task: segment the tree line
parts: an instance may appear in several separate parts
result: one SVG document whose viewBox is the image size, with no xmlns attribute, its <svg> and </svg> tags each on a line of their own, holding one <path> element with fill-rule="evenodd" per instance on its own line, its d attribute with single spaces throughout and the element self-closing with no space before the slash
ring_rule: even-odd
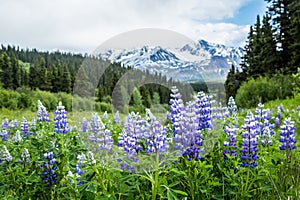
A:
<svg viewBox="0 0 300 200">
<path fill-rule="evenodd" d="M 227 99 L 231 96 L 235 97 L 242 83 L 246 82 L 251 79 L 256 79 L 260 77 L 271 77 L 277 74 L 282 74 L 287 75 L 296 73 L 298 68 L 300 67 L 300 1 L 296 0 L 265 0 L 267 3 L 267 11 L 262 17 L 258 16 L 255 24 L 251 26 L 248 35 L 241 64 L 241 70 L 237 69 L 233 65 L 229 72 L 225 84 L 226 97 Z"/>
<path fill-rule="evenodd" d="M 79 84 L 83 87 L 82 92 L 76 95 L 85 97 L 87 91 L 84 87 L 88 87 L 90 79 L 96 78 L 95 74 L 101 72 L 101 78 L 94 81 L 96 90 L 91 92 L 96 95 L 96 101 L 110 103 L 112 103 L 111 95 L 116 85 L 123 75 L 134 70 L 130 67 L 125 67 L 118 63 L 111 63 L 92 56 L 79 54 L 66 53 L 57 51 L 55 52 L 42 52 L 35 49 L 21 49 L 18 47 L 8 45 L 8 46 L 1 45 L 0 54 L 0 84 L 3 89 L 18 91 L 18 88 L 29 88 L 32 90 L 48 91 L 54 93 L 64 92 L 65 93 L 72 93 L 74 85 L 78 78 L 78 74 L 83 77 L 83 82 Z M 168 104 L 170 96 L 170 92 L 169 88 L 158 84 L 151 83 L 139 86 L 132 94 L 127 94 L 125 89 L 121 88 L 123 96 L 130 95 L 130 106 L 138 106 L 142 108 L 149 107 L 153 104 Z M 186 85 L 168 78 L 160 74 L 150 74 L 149 71 L 141 72 L 140 77 L 147 77 L 165 85 L 175 85 L 183 91 L 183 98 L 188 99 L 190 95 Z M 109 65 L 109 67 L 100 67 L 100 71 L 95 68 L 94 71 L 86 71 L 83 65 L 85 59 L 90 59 L 105 66 Z M 126 87 L 132 84 L 133 80 L 126 80 Z"/>
</svg>

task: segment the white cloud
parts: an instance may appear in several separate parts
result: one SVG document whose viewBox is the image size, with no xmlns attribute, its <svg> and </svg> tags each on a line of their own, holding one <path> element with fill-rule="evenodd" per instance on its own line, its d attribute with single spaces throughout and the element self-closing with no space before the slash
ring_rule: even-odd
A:
<svg viewBox="0 0 300 200">
<path fill-rule="evenodd" d="M 61 49 L 84 52 L 91 51 L 103 42 L 112 37 L 118 34 L 135 29 L 144 28 L 160 28 L 176 31 L 194 39 L 202 38 L 211 42 L 215 42 L 234 46 L 239 45 L 244 41 L 248 31 L 248 26 L 239 26 L 232 24 L 222 23 L 223 20 L 233 17 L 240 7 L 250 0 L 154 0 L 150 1 L 142 0 L 48 0 L 41 1 L 37 0 L 10 0 L 10 1 L 0 1 L 0 11 L 1 15 L 0 22 L 1 30 L 0 35 L 1 43 L 19 45 L 23 47 L 36 47 L 42 49 Z"/>
</svg>

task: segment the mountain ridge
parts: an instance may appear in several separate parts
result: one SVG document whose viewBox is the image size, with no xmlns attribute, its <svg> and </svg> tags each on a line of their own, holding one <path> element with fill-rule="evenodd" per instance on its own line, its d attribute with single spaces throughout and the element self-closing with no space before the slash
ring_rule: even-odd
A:
<svg viewBox="0 0 300 200">
<path fill-rule="evenodd" d="M 182 47 L 174 48 L 158 46 L 144 46 L 135 48 L 123 49 L 110 49 L 99 54 L 100 58 L 114 62 L 118 62 L 125 66 L 131 66 L 131 67 L 143 70 L 147 70 L 151 73 L 160 73 L 170 78 L 177 80 L 191 83 L 196 82 L 224 82 L 228 72 L 232 65 L 233 65 L 239 68 L 239 64 L 243 55 L 243 49 L 240 47 L 228 47 L 224 45 L 211 43 L 204 40 L 200 40 L 196 43 L 191 43 L 183 45 Z"/>
</svg>

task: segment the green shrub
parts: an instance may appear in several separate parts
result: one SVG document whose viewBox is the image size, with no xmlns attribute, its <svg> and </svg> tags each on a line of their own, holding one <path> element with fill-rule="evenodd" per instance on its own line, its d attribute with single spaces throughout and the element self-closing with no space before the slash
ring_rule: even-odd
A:
<svg viewBox="0 0 300 200">
<path fill-rule="evenodd" d="M 267 102 L 271 100 L 282 99 L 288 98 L 293 96 L 293 80 L 290 76 L 278 74 L 271 78 L 264 77 L 260 77 L 257 79 L 251 79 L 247 82 L 243 83 L 237 92 L 236 98 L 236 102 L 239 107 L 249 108 L 254 107 L 259 103 L 263 103 Z"/>
<path fill-rule="evenodd" d="M 106 103 L 104 102 L 100 102 L 100 110 L 103 112 L 108 111 L 106 112 L 111 113 L 112 112 L 112 108 L 111 104 Z"/>
</svg>

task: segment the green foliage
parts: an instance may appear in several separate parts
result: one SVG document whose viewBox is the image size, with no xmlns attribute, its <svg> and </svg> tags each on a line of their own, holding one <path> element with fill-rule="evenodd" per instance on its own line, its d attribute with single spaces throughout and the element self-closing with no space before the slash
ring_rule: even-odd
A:
<svg viewBox="0 0 300 200">
<path fill-rule="evenodd" d="M 259 15 L 256 22 L 250 29 L 244 51 L 245 54 L 241 63 L 242 72 L 236 73 L 233 77 L 232 72 L 228 74 L 226 87 L 231 89 L 227 90 L 227 98 L 235 95 L 232 85 L 234 78 L 236 82 L 241 83 L 247 81 L 252 78 L 257 78 L 261 76 L 272 76 L 277 74 L 278 72 L 290 75 L 297 72 L 297 68 L 299 67 L 300 59 L 300 16 L 300 4 L 298 0 L 265 0 L 267 3 L 267 10 L 261 22 Z M 241 84 L 237 84 L 239 89 Z M 282 98 L 282 96 L 278 96 L 277 98 Z"/>
<path fill-rule="evenodd" d="M 23 88 L 19 88 L 15 91 L 0 89 L 0 108 L 6 108 L 11 110 L 24 109 L 30 109 L 34 112 L 37 108 L 36 104 L 37 100 L 42 100 L 44 105 L 50 110 L 55 110 L 57 105 L 59 101 L 63 102 L 67 110 L 72 110 L 73 104 L 74 102 L 74 107 L 79 110 L 92 110 L 92 105 L 93 101 L 86 98 L 82 98 L 75 96 L 74 97 L 70 94 L 65 93 L 61 92 L 57 93 L 53 93 L 39 90 L 33 91 L 25 87 L 21 87 Z M 106 103 L 100 103 L 101 107 L 100 111 L 104 111 L 106 110 L 111 112 L 111 105 Z"/>
<path fill-rule="evenodd" d="M 86 172 L 79 178 L 76 174 L 77 156 L 83 154 L 90 158 L 89 143 L 86 139 L 92 132 L 84 133 L 74 130 L 66 134 L 60 134 L 54 133 L 54 123 L 37 123 L 31 135 L 24 137 L 19 141 L 13 141 L 12 138 L 20 128 L 10 129 L 9 140 L 5 141 L 0 140 L 0 152 L 6 146 L 12 157 L 12 161 L 0 163 L 0 196 L 4 199 L 50 199 L 166 199 L 190 199 L 194 200 L 209 199 L 299 199 L 300 169 L 299 151 L 293 151 L 291 160 L 287 159 L 285 151 L 278 150 L 280 128 L 276 129 L 273 138 L 273 145 L 268 147 L 259 145 L 259 153 L 258 166 L 254 168 L 241 168 L 239 157 L 230 157 L 225 161 L 223 157 L 224 140 L 227 140 L 222 126 L 235 119 L 230 118 L 225 121 L 217 121 L 221 124 L 210 134 L 215 135 L 213 143 L 205 154 L 203 160 L 197 161 L 189 161 L 182 157 L 176 157 L 166 165 L 162 165 L 153 158 L 141 159 L 138 164 L 149 163 L 155 167 L 150 170 L 143 170 L 138 173 L 132 173 L 118 169 L 118 160 L 108 159 L 108 163 L 115 163 L 117 167 L 112 167 L 103 161 L 102 153 L 98 151 L 94 152 L 95 161 L 88 159 L 81 166 Z M 283 117 L 289 116 L 296 121 L 296 140 L 300 139 L 299 135 L 300 121 L 298 116 L 300 111 L 288 111 L 296 108 L 300 101 L 300 93 L 294 99 L 270 102 L 265 105 L 272 110 L 282 103 L 284 106 Z M 46 187 L 43 177 L 44 153 L 51 151 L 54 153 L 57 165 L 57 181 L 52 187 Z M 102 121 L 111 132 L 116 144 L 123 127 L 112 122 L 111 117 Z M 26 147 L 30 155 L 30 162 L 26 162 L 21 156 Z M 244 113 L 239 113 L 237 117 L 243 122 Z M 241 145 L 241 136 L 237 135 L 237 145 Z M 209 143 L 206 136 L 203 143 Z M 173 135 L 170 130 L 168 135 Z M 276 116 L 274 112 L 271 117 Z M 291 103 L 294 107 L 289 107 Z M 237 149 L 238 155 L 240 149 Z M 79 181 L 83 183 L 78 185 Z"/>
<path fill-rule="evenodd" d="M 243 83 L 237 92 L 236 98 L 236 102 L 238 106 L 245 108 L 250 108 L 256 106 L 259 102 L 264 103 L 271 100 L 282 99 L 289 98 L 287 97 L 292 97 L 294 93 L 293 80 L 291 77 L 292 76 L 282 75 L 279 74 L 271 78 L 263 77 L 256 79 L 251 79 L 247 82 Z"/>
<path fill-rule="evenodd" d="M 6 47 L 2 45 L 0 51 L 0 85 L 5 89 L 17 90 L 20 87 L 29 87 L 33 90 L 39 90 L 57 93 L 61 92 L 68 93 L 84 98 L 91 98 L 97 96 L 96 101 L 109 103 L 113 103 L 111 97 L 114 91 L 117 97 L 115 100 L 116 109 L 122 112 L 127 112 L 128 108 L 128 104 L 130 99 L 129 88 L 137 87 L 141 95 L 142 104 L 138 110 L 143 110 L 143 107 L 150 108 L 152 104 L 153 96 L 154 91 L 159 95 L 159 103 L 166 104 L 169 102 L 171 86 L 175 85 L 180 89 L 185 100 L 190 98 L 190 93 L 188 86 L 176 81 L 170 80 L 160 74 L 151 74 L 147 71 L 145 72 L 127 67 L 121 66 L 121 63 L 110 63 L 94 57 L 86 55 L 75 54 L 56 52 L 41 52 L 34 49 L 30 50 L 28 49 L 24 50 L 9 45 Z M 134 77 L 125 80 L 121 78 L 128 73 L 132 73 Z M 122 80 L 122 87 L 116 87 L 117 83 Z M 195 87 L 207 87 L 206 85 L 197 85 L 196 83 Z M 138 79 L 143 80 L 137 85 L 135 85 Z M 81 107 L 87 107 L 82 105 Z"/>
</svg>

